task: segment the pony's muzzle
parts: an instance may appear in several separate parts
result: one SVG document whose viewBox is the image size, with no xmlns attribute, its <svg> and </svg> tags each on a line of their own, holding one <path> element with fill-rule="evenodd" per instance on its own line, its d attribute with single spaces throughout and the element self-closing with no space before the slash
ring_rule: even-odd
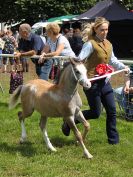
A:
<svg viewBox="0 0 133 177">
<path fill-rule="evenodd" d="M 79 84 L 85 88 L 85 89 L 89 89 L 91 87 L 91 83 L 89 79 L 85 79 L 87 80 L 83 79 L 79 81 Z"/>
</svg>

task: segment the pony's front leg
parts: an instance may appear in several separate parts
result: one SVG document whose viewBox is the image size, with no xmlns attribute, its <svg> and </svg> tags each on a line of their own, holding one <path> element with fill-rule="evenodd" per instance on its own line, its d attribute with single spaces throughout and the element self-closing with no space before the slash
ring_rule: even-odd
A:
<svg viewBox="0 0 133 177">
<path fill-rule="evenodd" d="M 48 149 L 50 149 L 52 151 L 56 152 L 57 150 L 53 147 L 52 143 L 51 143 L 47 133 L 46 127 L 47 117 L 43 116 L 41 116 L 40 123 L 41 124 L 39 124 L 43 134 L 44 140 Z"/>
<path fill-rule="evenodd" d="M 83 149 L 84 155 L 86 158 L 91 159 L 93 157 L 89 152 L 86 147 L 83 141 L 83 140 L 82 136 L 80 132 L 76 126 L 75 122 L 74 121 L 72 116 L 68 118 L 66 118 L 66 119 L 69 126 L 72 130 L 73 131 L 75 136 L 77 140 L 80 144 Z"/>
<path fill-rule="evenodd" d="M 20 143 L 24 143 L 26 140 L 27 136 L 25 127 L 24 122 L 23 115 L 22 117 L 22 112 L 18 112 L 18 115 L 21 126 L 21 134 Z"/>
<path fill-rule="evenodd" d="M 82 111 L 77 111 L 79 112 L 75 115 L 76 119 L 84 125 L 84 129 L 83 134 L 82 136 L 84 141 L 85 141 L 86 136 L 88 132 L 90 129 L 90 124 L 84 117 Z"/>
</svg>

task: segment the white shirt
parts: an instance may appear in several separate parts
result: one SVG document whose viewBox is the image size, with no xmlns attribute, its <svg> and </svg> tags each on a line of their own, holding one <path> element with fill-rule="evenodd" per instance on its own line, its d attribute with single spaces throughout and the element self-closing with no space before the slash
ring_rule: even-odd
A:
<svg viewBox="0 0 133 177">
<path fill-rule="evenodd" d="M 76 57 L 75 54 L 71 48 L 70 44 L 68 40 L 65 36 L 61 35 L 60 35 L 56 41 L 54 42 L 49 38 L 48 37 L 47 43 L 50 47 L 51 52 L 56 51 L 56 47 L 57 48 L 59 44 L 64 44 L 64 48 L 60 54 L 60 56 L 65 56 L 74 57 L 75 58 Z"/>
</svg>

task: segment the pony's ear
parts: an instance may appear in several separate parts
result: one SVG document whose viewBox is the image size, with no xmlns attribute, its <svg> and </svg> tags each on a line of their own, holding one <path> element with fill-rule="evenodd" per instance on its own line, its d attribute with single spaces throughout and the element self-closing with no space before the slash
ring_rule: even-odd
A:
<svg viewBox="0 0 133 177">
<path fill-rule="evenodd" d="M 85 59 L 81 61 L 76 59 L 77 58 L 70 58 L 71 65 L 72 64 L 76 64 L 74 65 L 81 63 L 85 63 L 86 61 L 86 57 Z"/>
<path fill-rule="evenodd" d="M 70 58 L 70 60 L 71 64 L 75 65 L 80 63 L 82 63 L 74 58 Z"/>
<path fill-rule="evenodd" d="M 87 62 L 87 58 L 86 58 L 83 60 L 82 61 L 83 64 Z"/>
<path fill-rule="evenodd" d="M 73 66 L 75 63 L 73 58 L 70 58 L 70 62 Z"/>
</svg>

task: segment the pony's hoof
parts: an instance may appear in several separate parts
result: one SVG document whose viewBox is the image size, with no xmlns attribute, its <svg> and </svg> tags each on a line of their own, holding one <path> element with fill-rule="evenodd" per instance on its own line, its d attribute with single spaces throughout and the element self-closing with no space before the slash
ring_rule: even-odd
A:
<svg viewBox="0 0 133 177">
<path fill-rule="evenodd" d="M 88 151 L 87 149 L 84 153 L 84 157 L 88 159 L 92 159 L 93 157 Z"/>
<path fill-rule="evenodd" d="M 84 157 L 87 159 L 92 159 L 93 157 L 90 153 L 88 154 L 84 154 Z"/>
<path fill-rule="evenodd" d="M 57 150 L 53 147 L 49 149 L 53 152 L 57 152 Z"/>
<path fill-rule="evenodd" d="M 20 139 L 19 143 L 22 144 L 26 141 L 24 138 L 20 138 Z"/>
<path fill-rule="evenodd" d="M 79 146 L 80 145 L 79 141 L 76 141 L 76 146 Z"/>
<path fill-rule="evenodd" d="M 90 153 L 89 156 L 88 155 L 87 159 L 92 159 L 93 157 Z"/>
</svg>

